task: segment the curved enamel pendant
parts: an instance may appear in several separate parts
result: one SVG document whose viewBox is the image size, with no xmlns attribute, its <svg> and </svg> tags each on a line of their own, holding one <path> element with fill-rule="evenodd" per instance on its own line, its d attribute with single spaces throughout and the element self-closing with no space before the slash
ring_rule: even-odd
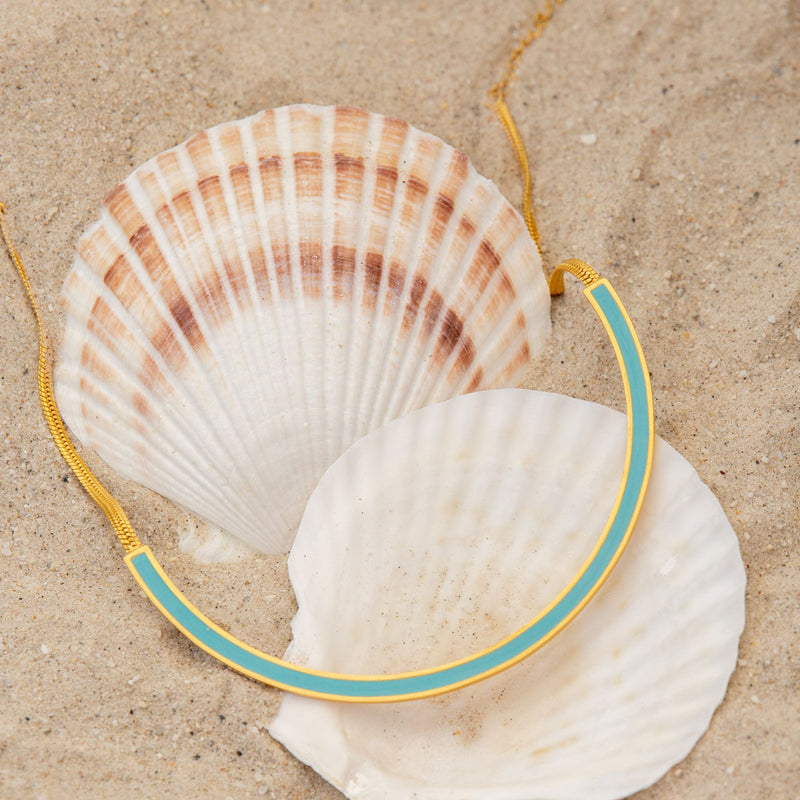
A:
<svg viewBox="0 0 800 800">
<path fill-rule="evenodd" d="M 147 546 L 141 546 L 128 553 L 125 560 L 133 575 L 154 604 L 181 632 L 213 657 L 253 679 L 298 694 L 332 700 L 360 703 L 408 700 L 442 694 L 492 676 L 516 664 L 552 639 L 580 612 L 600 588 L 616 564 L 634 529 L 649 481 L 654 447 L 654 413 L 649 375 L 638 338 L 625 309 L 608 281 L 600 278 L 580 261 L 569 261 L 559 266 L 550 281 L 553 293 L 563 290 L 563 269 L 575 273 L 585 284 L 584 293 L 604 326 L 617 356 L 625 391 L 628 420 L 625 466 L 616 501 L 600 538 L 575 577 L 548 606 L 523 627 L 492 646 L 463 659 L 430 669 L 386 675 L 358 675 L 338 674 L 301 667 L 256 650 L 226 632 L 202 614 L 173 584 Z"/>
</svg>

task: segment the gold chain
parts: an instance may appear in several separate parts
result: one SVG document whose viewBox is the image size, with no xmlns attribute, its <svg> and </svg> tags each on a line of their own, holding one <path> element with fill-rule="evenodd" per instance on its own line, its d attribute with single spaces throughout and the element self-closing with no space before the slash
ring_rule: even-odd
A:
<svg viewBox="0 0 800 800">
<path fill-rule="evenodd" d="M 552 17 L 556 7 L 564 0 L 547 0 L 544 10 L 539 12 L 534 16 L 531 27 L 520 40 L 508 59 L 503 76 L 489 91 L 489 95 L 494 101 L 493 109 L 504 129 L 514 150 L 524 182 L 524 217 L 527 228 L 541 255 L 540 239 L 532 209 L 532 184 L 527 154 L 524 144 L 505 101 L 505 91 L 516 72 L 518 62 L 527 47 L 542 34 Z"/>
<path fill-rule="evenodd" d="M 10 257 L 14 263 L 23 283 L 35 317 L 39 334 L 38 389 L 41 406 L 51 435 L 60 453 L 87 492 L 106 514 L 126 552 L 130 552 L 141 545 L 122 507 L 97 479 L 76 451 L 70 439 L 57 406 L 53 390 L 48 354 L 49 349 L 37 303 L 21 260 L 12 242 L 5 223 L 5 207 L 0 202 L 0 234 Z"/>
<path fill-rule="evenodd" d="M 572 258 L 564 261 L 557 265 L 550 276 L 549 283 L 549 291 L 552 296 L 557 296 L 563 294 L 564 290 L 564 272 L 568 272 L 575 276 L 585 287 L 590 287 L 601 280 L 600 275 L 590 266 L 580 259 Z"/>
</svg>

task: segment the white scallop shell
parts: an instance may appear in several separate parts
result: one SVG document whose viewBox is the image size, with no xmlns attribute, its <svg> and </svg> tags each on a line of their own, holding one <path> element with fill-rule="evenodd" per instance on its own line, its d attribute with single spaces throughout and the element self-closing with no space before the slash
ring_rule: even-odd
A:
<svg viewBox="0 0 800 800">
<path fill-rule="evenodd" d="M 479 176 L 462 153 L 399 120 L 344 107 L 291 106 L 207 130 L 144 164 L 107 197 L 101 219 L 79 242 L 77 256 L 65 283 L 66 330 L 56 371 L 57 399 L 73 433 L 122 474 L 154 489 L 257 548 L 276 553 L 289 547 L 307 498 L 320 475 L 351 442 L 386 421 L 426 404 L 472 390 L 514 384 L 547 335 L 549 301 L 537 251 L 517 214 L 489 181 Z"/>
<path fill-rule="evenodd" d="M 548 645 L 506 672 L 468 688 L 434 699 L 365 707 L 286 696 L 269 732 L 350 797 L 362 800 L 611 800 L 647 787 L 688 752 L 707 727 L 735 666 L 738 640 L 743 627 L 745 576 L 736 538 L 719 505 L 688 462 L 659 439 L 648 495 L 631 541 L 610 578 L 584 611 Z M 605 407 L 559 395 L 511 389 L 462 396 L 398 419 L 359 441 L 327 471 L 308 503 L 290 558 L 290 574 L 299 605 L 287 658 L 319 668 L 352 673 L 396 672 L 442 664 L 493 644 L 525 623 L 557 596 L 590 552 L 614 503 L 624 462 L 626 417 Z"/>
</svg>

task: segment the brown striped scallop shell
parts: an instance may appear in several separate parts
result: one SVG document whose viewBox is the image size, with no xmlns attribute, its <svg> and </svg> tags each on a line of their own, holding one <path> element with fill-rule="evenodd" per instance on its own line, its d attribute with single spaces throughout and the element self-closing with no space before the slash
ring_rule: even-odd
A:
<svg viewBox="0 0 800 800">
<path fill-rule="evenodd" d="M 118 471 L 172 499 L 255 548 L 276 553 L 289 548 L 308 496 L 326 468 L 355 440 L 384 422 L 428 404 L 469 391 L 516 384 L 530 357 L 541 347 L 549 329 L 549 302 L 538 254 L 519 216 L 490 182 L 477 174 L 464 154 L 399 120 L 347 107 L 289 106 L 206 130 L 145 163 L 108 195 L 99 221 L 82 237 L 65 283 L 66 329 L 56 373 L 57 397 L 67 422 L 77 437 Z"/>
</svg>

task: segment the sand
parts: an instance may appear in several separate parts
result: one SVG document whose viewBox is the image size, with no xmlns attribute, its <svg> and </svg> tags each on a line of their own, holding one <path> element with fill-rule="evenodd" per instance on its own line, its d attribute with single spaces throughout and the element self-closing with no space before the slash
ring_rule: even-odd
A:
<svg viewBox="0 0 800 800">
<path fill-rule="evenodd" d="M 532 158 L 536 213 L 548 263 L 579 255 L 611 278 L 638 327 L 653 375 L 659 433 L 692 462 L 720 500 L 738 535 L 748 576 L 746 628 L 727 697 L 692 754 L 636 800 L 785 799 L 796 797 L 800 778 L 800 610 L 798 494 L 798 384 L 800 380 L 800 4 L 795 0 L 626 2 L 567 0 L 543 38 L 523 57 L 509 99 Z M 348 103 L 401 117 L 459 147 L 519 207 L 522 187 L 505 136 L 488 109 L 486 94 L 537 2 L 436 2 L 130 2 L 5 0 L 0 18 L 0 199 L 42 306 L 45 325 L 57 344 L 63 322 L 57 297 L 78 235 L 94 220 L 103 195 L 144 159 L 213 124 L 291 102 Z M 5 257 L 0 272 L 0 403 L 3 476 L 0 485 L 0 798 L 147 798 L 168 795 L 219 798 L 336 798 L 342 795 L 271 740 L 266 730 L 279 696 L 220 667 L 169 629 L 133 585 L 109 526 L 65 469 L 48 436 L 36 401 L 36 330 L 19 281 Z M 169 504 L 118 477 L 91 455 L 90 462 L 124 503 L 135 525 L 204 610 L 276 653 L 288 642 L 293 603 L 281 562 L 203 568 L 175 547 L 189 520 Z M 532 365 L 526 383 L 621 407 L 615 367 L 589 327 L 590 312 L 574 288 L 553 307 L 554 332 L 546 354 Z M 274 597 L 268 618 L 252 612 L 264 594 Z"/>
</svg>

